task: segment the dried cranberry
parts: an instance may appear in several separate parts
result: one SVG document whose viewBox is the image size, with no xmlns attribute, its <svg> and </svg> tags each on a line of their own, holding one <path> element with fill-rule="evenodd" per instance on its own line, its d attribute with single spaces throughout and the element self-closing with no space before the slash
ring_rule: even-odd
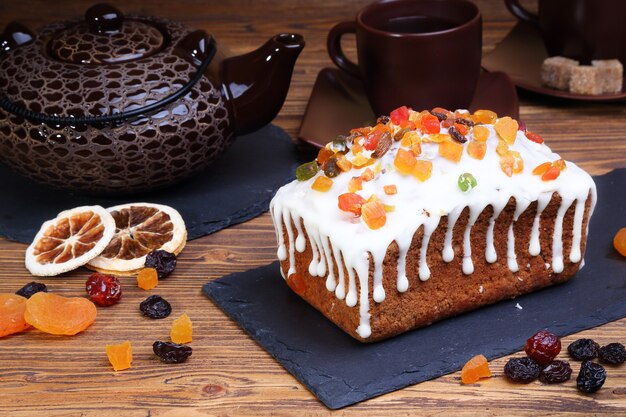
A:
<svg viewBox="0 0 626 417">
<path fill-rule="evenodd" d="M 552 333 L 542 329 L 526 341 L 525 347 L 525 351 L 528 356 L 533 359 L 541 365 L 545 366 L 555 358 L 561 350 L 561 342 L 559 337 Z"/>
<path fill-rule="evenodd" d="M 36 282 L 33 281 L 25 285 L 14 294 L 16 294 L 26 298 L 29 298 L 36 293 L 41 292 L 48 292 L 47 286 L 45 284 Z"/>
<path fill-rule="evenodd" d="M 619 343 L 611 343 L 607 345 L 600 348 L 598 355 L 600 362 L 607 364 L 616 365 L 623 364 L 626 360 L 626 350 L 623 344 Z"/>
<path fill-rule="evenodd" d="M 541 372 L 539 376 L 539 380 L 543 383 L 550 384 L 557 383 L 561 383 L 569 380 L 571 376 L 572 372 L 571 366 L 568 361 L 557 360 L 549 363 Z"/>
<path fill-rule="evenodd" d="M 175 254 L 168 252 L 164 250 L 154 250 L 146 255 L 145 265 L 144 266 L 148 268 L 156 268 L 159 280 L 166 278 L 168 276 L 175 270 L 177 261 Z"/>
<path fill-rule="evenodd" d="M 167 317 L 171 314 L 172 309 L 170 304 L 164 299 L 158 295 L 151 295 L 142 302 L 140 304 L 140 309 L 143 314 L 148 317 L 154 319 L 161 319 Z"/>
<path fill-rule="evenodd" d="M 160 358 L 162 362 L 167 363 L 181 363 L 186 361 L 188 357 L 192 355 L 192 349 L 191 347 L 170 342 L 155 341 L 153 345 L 153 350 L 156 355 Z"/>
<path fill-rule="evenodd" d="M 511 358 L 504 367 L 504 373 L 511 381 L 527 384 L 537 379 L 541 371 L 541 366 L 531 358 L 525 357 L 523 358 Z"/>
<path fill-rule="evenodd" d="M 99 273 L 93 273 L 86 282 L 86 291 L 92 301 L 101 306 L 110 306 L 118 303 L 122 295 L 122 290 L 119 281 L 116 277 Z"/>
<path fill-rule="evenodd" d="M 601 365 L 588 361 L 584 361 L 581 366 L 580 372 L 577 378 L 577 388 L 584 393 L 592 393 L 598 391 L 603 385 L 606 379 L 606 371 Z"/>
<path fill-rule="evenodd" d="M 580 360 L 580 361 L 592 359 L 596 357 L 598 353 L 599 347 L 598 343 L 597 343 L 591 339 L 578 339 L 570 344 L 568 347 L 568 352 L 570 356 L 576 360 Z"/>
</svg>

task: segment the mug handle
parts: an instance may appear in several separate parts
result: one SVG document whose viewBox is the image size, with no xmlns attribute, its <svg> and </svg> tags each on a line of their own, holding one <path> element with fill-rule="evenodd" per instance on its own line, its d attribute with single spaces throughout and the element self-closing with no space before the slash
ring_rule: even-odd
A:
<svg viewBox="0 0 626 417">
<path fill-rule="evenodd" d="M 335 25 L 330 31 L 327 38 L 327 49 L 330 57 L 334 64 L 342 70 L 360 79 L 360 72 L 357 65 L 346 57 L 341 47 L 341 39 L 344 34 L 351 33 L 356 33 L 356 23 L 353 21 L 344 21 L 346 22 L 341 22 Z"/>
<path fill-rule="evenodd" d="M 536 27 L 539 27 L 539 19 L 538 15 L 530 12 L 520 5 L 519 0 L 505 0 L 505 3 L 509 11 L 516 17 L 520 20 L 528 23 Z"/>
</svg>

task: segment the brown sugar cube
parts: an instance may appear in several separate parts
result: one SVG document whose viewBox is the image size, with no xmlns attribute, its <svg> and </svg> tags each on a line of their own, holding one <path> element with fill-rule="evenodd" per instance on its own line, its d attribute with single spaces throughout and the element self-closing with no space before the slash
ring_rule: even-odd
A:
<svg viewBox="0 0 626 417">
<path fill-rule="evenodd" d="M 622 91 L 623 77 L 623 67 L 619 60 L 615 59 L 611 60 L 592 60 L 592 66 L 598 68 L 598 75 L 603 93 L 619 93 Z"/>
<path fill-rule="evenodd" d="M 603 93 L 601 80 L 599 76 L 600 72 L 597 67 L 589 66 L 577 66 L 572 69 L 571 77 L 569 83 L 569 91 L 573 93 L 587 95 L 599 95 Z"/>
<path fill-rule="evenodd" d="M 564 90 L 568 90 L 572 69 L 579 65 L 578 61 L 563 57 L 557 56 L 546 58 L 544 61 L 541 68 L 541 77 L 542 83 L 549 87 Z"/>
</svg>

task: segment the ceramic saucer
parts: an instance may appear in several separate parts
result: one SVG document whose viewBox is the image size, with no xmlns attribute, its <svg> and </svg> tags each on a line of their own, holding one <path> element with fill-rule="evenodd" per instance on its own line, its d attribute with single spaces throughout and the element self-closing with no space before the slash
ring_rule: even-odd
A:
<svg viewBox="0 0 626 417">
<path fill-rule="evenodd" d="M 362 85 L 359 80 L 335 68 L 325 68 L 320 71 L 314 85 L 303 119 L 298 136 L 302 140 L 314 146 L 321 147 L 333 140 L 340 134 L 344 134 L 354 127 L 370 125 L 374 123 L 376 118 L 369 104 Z M 468 110 L 490 109 L 503 116 L 508 115 L 518 119 L 519 108 L 517 95 L 514 84 L 506 74 L 501 72 L 483 72 L 480 77 L 476 92 L 471 104 Z"/>
<path fill-rule="evenodd" d="M 626 79 L 621 93 L 615 94 L 606 94 L 595 96 L 577 94 L 545 87 L 541 82 L 540 69 L 543 62 L 548 56 L 542 39 L 538 31 L 526 24 L 518 23 L 512 30 L 497 46 L 494 50 L 482 58 L 482 67 L 488 71 L 501 71 L 507 73 L 515 84 L 520 88 L 544 95 L 574 100 L 591 101 L 617 101 L 626 100 Z"/>
</svg>

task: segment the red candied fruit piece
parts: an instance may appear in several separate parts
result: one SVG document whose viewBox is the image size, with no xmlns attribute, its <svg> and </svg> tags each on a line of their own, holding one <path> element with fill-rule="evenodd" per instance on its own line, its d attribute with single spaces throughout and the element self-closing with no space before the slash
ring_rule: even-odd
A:
<svg viewBox="0 0 626 417">
<path fill-rule="evenodd" d="M 551 362 L 559 353 L 561 350 L 561 342 L 559 337 L 552 333 L 545 330 L 541 330 L 527 340 L 524 349 L 527 355 L 541 365 L 544 366 Z"/>
<path fill-rule="evenodd" d="M 438 118 L 431 114 L 424 114 L 421 119 L 421 125 L 422 125 L 421 129 L 424 133 L 431 134 L 435 134 L 440 132 L 440 128 L 441 126 Z"/>
<path fill-rule="evenodd" d="M 383 132 L 381 129 L 376 128 L 366 135 L 364 140 L 363 143 L 363 147 L 368 150 L 372 151 L 376 149 L 379 140 Z"/>
<path fill-rule="evenodd" d="M 338 206 L 340 210 L 353 213 L 358 216 L 362 215 L 361 214 L 361 206 L 367 201 L 363 197 L 358 194 L 354 193 L 345 193 L 338 196 Z"/>
<path fill-rule="evenodd" d="M 552 166 L 542 175 L 541 180 L 546 181 L 554 180 L 559 177 L 559 176 L 561 172 L 560 168 L 556 166 Z"/>
<path fill-rule="evenodd" d="M 526 137 L 533 142 L 540 144 L 544 143 L 544 142 L 543 138 L 539 135 L 535 133 L 529 131 L 527 132 L 526 133 Z"/>
<path fill-rule="evenodd" d="M 409 108 L 405 106 L 401 106 L 390 113 L 390 118 L 393 123 L 397 125 L 399 125 L 403 122 L 408 120 L 409 118 Z"/>
</svg>

